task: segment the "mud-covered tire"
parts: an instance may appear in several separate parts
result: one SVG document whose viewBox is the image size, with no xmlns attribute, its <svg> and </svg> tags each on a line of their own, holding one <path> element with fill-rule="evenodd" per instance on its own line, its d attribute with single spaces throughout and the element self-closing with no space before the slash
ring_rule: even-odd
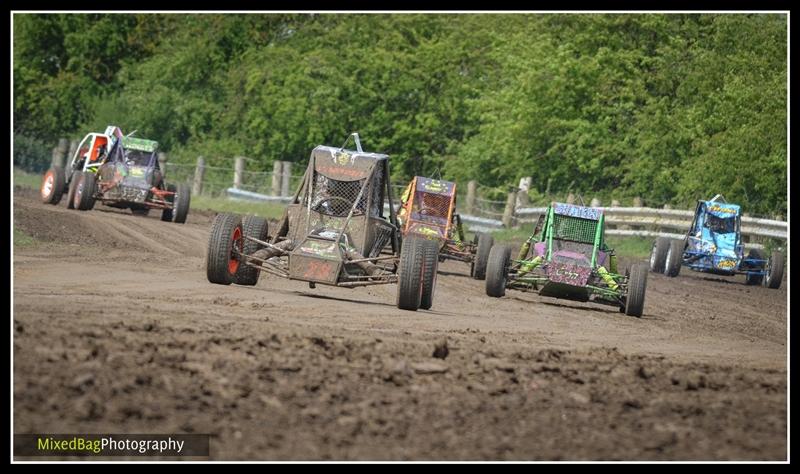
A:
<svg viewBox="0 0 800 474">
<path fill-rule="evenodd" d="M 242 232 L 245 237 L 250 237 L 265 241 L 268 235 L 268 223 L 266 219 L 256 216 L 247 215 L 242 218 Z M 234 277 L 234 283 L 241 285 L 251 286 L 256 285 L 260 274 L 260 270 L 245 264 L 241 262 L 237 271 Z M 244 255 L 250 255 L 265 246 L 245 239 L 243 243 L 243 251 Z"/>
<path fill-rule="evenodd" d="M 72 173 L 70 180 L 68 184 L 67 201 L 67 209 L 75 209 L 74 200 L 75 190 L 82 174 L 82 171 L 75 170 Z"/>
<path fill-rule="evenodd" d="M 764 280 L 764 285 L 769 288 L 774 289 L 780 288 L 783 277 L 785 261 L 783 253 L 779 251 L 772 252 L 772 254 L 768 262 L 767 269 L 767 274 Z"/>
<path fill-rule="evenodd" d="M 748 285 L 762 285 L 764 278 L 764 273 L 746 273 L 745 278 L 745 283 Z M 763 252 L 758 249 L 752 249 L 748 252 L 747 259 L 753 259 L 766 260 Z M 750 268 L 760 272 L 764 270 L 765 266 L 762 266 L 757 268 Z"/>
<path fill-rule="evenodd" d="M 669 246 L 666 256 L 664 274 L 669 277 L 676 277 L 679 275 L 682 263 L 684 244 L 683 240 L 671 240 Z"/>
<path fill-rule="evenodd" d="M 162 209 L 161 220 L 167 222 L 172 222 L 174 213 L 172 207 L 167 209 Z M 176 187 L 173 183 L 166 186 L 166 190 L 170 192 L 176 192 Z M 170 203 L 174 203 L 174 193 L 168 200 Z"/>
<path fill-rule="evenodd" d="M 665 273 L 666 257 L 669 249 L 670 239 L 662 237 L 658 237 L 655 241 L 651 250 L 649 269 L 655 273 Z"/>
<path fill-rule="evenodd" d="M 230 285 L 234 279 L 240 265 L 238 257 L 233 251 L 235 244 L 241 252 L 243 240 L 242 235 L 242 220 L 240 216 L 233 214 L 223 213 L 217 215 L 212 224 L 206 258 L 207 274 L 208 281 L 215 284 Z"/>
<path fill-rule="evenodd" d="M 637 317 L 641 317 L 643 313 L 647 281 L 648 269 L 644 264 L 635 264 L 630 268 L 628 278 L 628 285 L 627 294 L 625 300 L 625 314 Z"/>
<path fill-rule="evenodd" d="M 485 283 L 486 295 L 493 297 L 501 297 L 505 295 L 505 291 L 508 272 L 511 256 L 511 247 L 504 245 L 498 245 L 491 248 L 486 266 Z"/>
<path fill-rule="evenodd" d="M 185 223 L 189 211 L 190 203 L 190 188 L 184 184 L 178 184 L 176 190 L 175 199 L 173 208 L 174 222 L 182 224 Z"/>
<path fill-rule="evenodd" d="M 53 166 L 44 174 L 40 188 L 40 196 L 43 203 L 55 205 L 61 201 L 63 194 L 65 183 L 65 174 L 63 169 L 59 166 Z"/>
<path fill-rule="evenodd" d="M 76 187 L 74 191 L 73 204 L 75 209 L 83 211 L 90 210 L 94 207 L 95 201 L 94 195 L 96 186 L 96 176 L 90 172 L 82 172 L 76 184 Z"/>
<path fill-rule="evenodd" d="M 480 280 L 484 280 L 486 276 L 488 257 L 495 240 L 491 235 L 484 233 L 477 233 L 477 248 L 471 270 L 471 276 L 475 279 Z"/>
<path fill-rule="evenodd" d="M 422 292 L 422 281 L 424 254 L 424 247 L 421 245 L 422 239 L 414 237 L 404 239 L 398 271 L 397 308 L 406 310 L 415 311 L 420 307 Z"/>
<path fill-rule="evenodd" d="M 422 286 L 422 294 L 419 309 L 429 310 L 432 307 L 438 271 L 439 255 L 439 246 L 437 241 L 431 240 L 425 240 L 421 242 L 424 255 L 423 265 Z"/>
</svg>

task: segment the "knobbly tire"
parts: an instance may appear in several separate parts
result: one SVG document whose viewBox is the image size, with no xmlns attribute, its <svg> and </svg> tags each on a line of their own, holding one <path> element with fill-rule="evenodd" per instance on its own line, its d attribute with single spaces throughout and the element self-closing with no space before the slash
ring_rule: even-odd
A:
<svg viewBox="0 0 800 474">
<path fill-rule="evenodd" d="M 216 284 L 229 285 L 233 282 L 240 265 L 239 257 L 234 251 L 234 245 L 241 251 L 243 245 L 242 218 L 236 214 L 223 213 L 217 215 L 213 221 L 210 233 L 207 256 L 206 260 L 208 281 Z"/>
<path fill-rule="evenodd" d="M 652 248 L 650 258 L 650 271 L 657 273 L 665 273 L 666 257 L 669 249 L 670 241 L 668 238 L 658 237 L 655 241 Z"/>
<path fill-rule="evenodd" d="M 90 172 L 82 172 L 76 184 L 76 188 L 74 193 L 73 204 L 76 209 L 83 211 L 92 209 L 95 203 L 94 194 L 95 190 L 96 178 L 94 174 Z"/>
<path fill-rule="evenodd" d="M 243 217 L 242 222 L 242 231 L 244 236 L 266 241 L 268 234 L 268 224 L 267 220 L 261 217 L 248 215 Z M 257 283 L 260 273 L 259 269 L 245 264 L 243 258 L 235 275 L 234 279 L 234 283 L 241 285 L 253 286 Z M 250 255 L 265 246 L 245 239 L 242 246 L 244 255 Z"/>
<path fill-rule="evenodd" d="M 83 172 L 75 170 L 72 174 L 68 187 L 67 200 L 67 209 L 75 209 L 74 201 L 75 190 Z"/>
<path fill-rule="evenodd" d="M 664 274 L 669 277 L 676 277 L 679 275 L 681 267 L 683 255 L 684 242 L 681 240 L 671 240 L 667 253 L 666 258 Z"/>
<path fill-rule="evenodd" d="M 422 294 L 422 283 L 423 263 L 425 255 L 424 248 L 421 244 L 422 239 L 412 237 L 404 239 L 398 272 L 397 307 L 405 310 L 416 311 L 420 306 Z"/>
<path fill-rule="evenodd" d="M 486 278 L 487 264 L 489 257 L 490 250 L 492 249 L 494 242 L 493 238 L 491 235 L 483 233 L 477 233 L 477 249 L 472 268 L 471 275 L 474 279 L 483 280 Z"/>
<path fill-rule="evenodd" d="M 171 222 L 173 219 L 173 208 L 167 209 L 162 209 L 161 220 L 167 222 Z M 166 186 L 166 190 L 174 193 L 176 192 L 176 188 L 174 184 L 170 184 Z M 172 203 L 174 207 L 174 194 L 169 198 L 171 203 Z"/>
<path fill-rule="evenodd" d="M 504 245 L 498 245 L 491 248 L 488 259 L 485 276 L 486 281 L 485 286 L 487 295 L 493 297 L 501 297 L 505 295 L 505 290 L 511 254 L 511 247 Z"/>
<path fill-rule="evenodd" d="M 648 271 L 647 267 L 643 264 L 635 264 L 630 269 L 628 280 L 628 293 L 626 297 L 625 314 L 637 317 L 641 317 L 643 313 Z"/>
<path fill-rule="evenodd" d="M 419 308 L 427 310 L 432 307 L 438 269 L 439 257 L 439 246 L 437 241 L 431 240 L 425 240 L 421 242 L 424 252 L 422 284 L 422 294 Z"/>
<path fill-rule="evenodd" d="M 59 203 L 62 198 L 65 182 L 65 176 L 63 168 L 54 165 L 47 171 L 43 177 L 42 183 L 40 186 L 40 195 L 43 203 L 55 205 Z"/>
<path fill-rule="evenodd" d="M 748 285 L 762 285 L 764 278 L 764 274 L 747 273 L 745 277 L 745 283 Z M 757 259 L 766 260 L 763 252 L 758 249 L 751 249 L 748 253 L 747 259 Z M 758 269 L 762 270 L 764 267 Z"/>
<path fill-rule="evenodd" d="M 190 203 L 190 190 L 188 186 L 184 184 L 178 184 L 176 190 L 174 208 L 174 222 L 182 224 L 185 223 L 189 211 Z"/>
<path fill-rule="evenodd" d="M 772 289 L 778 289 L 780 286 L 783 278 L 785 261 L 783 253 L 779 251 L 774 251 L 769 260 L 767 270 L 767 275 L 764 281 L 765 286 Z"/>
</svg>

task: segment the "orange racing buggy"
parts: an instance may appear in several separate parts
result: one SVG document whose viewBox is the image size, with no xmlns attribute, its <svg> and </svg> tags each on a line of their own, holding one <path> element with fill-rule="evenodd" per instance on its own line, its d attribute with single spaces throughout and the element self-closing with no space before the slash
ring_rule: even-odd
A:
<svg viewBox="0 0 800 474">
<path fill-rule="evenodd" d="M 470 277 L 481 280 L 485 279 L 487 261 L 490 250 L 494 242 L 492 235 L 476 232 L 471 242 L 466 242 L 460 215 L 456 213 L 456 183 L 448 181 L 415 176 L 404 191 L 398 216 L 403 237 L 417 236 L 436 241 L 439 248 L 439 261 L 450 259 L 470 263 Z"/>
</svg>

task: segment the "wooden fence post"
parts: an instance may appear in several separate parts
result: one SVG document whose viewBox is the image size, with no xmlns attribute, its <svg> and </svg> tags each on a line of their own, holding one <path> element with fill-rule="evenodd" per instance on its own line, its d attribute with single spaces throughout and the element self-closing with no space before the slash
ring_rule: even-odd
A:
<svg viewBox="0 0 800 474">
<path fill-rule="evenodd" d="M 166 167 L 168 159 L 167 153 L 163 152 L 158 152 L 157 158 L 159 167 L 163 176 L 166 176 Z"/>
<path fill-rule="evenodd" d="M 77 150 L 79 144 L 79 140 L 72 140 L 71 142 L 70 140 L 69 150 L 66 158 L 66 162 L 68 162 L 75 154 Z"/>
<path fill-rule="evenodd" d="M 590 207 L 600 207 L 601 205 L 601 201 L 596 197 L 595 197 L 591 200 L 590 205 Z"/>
<path fill-rule="evenodd" d="M 272 183 L 271 188 L 273 196 L 279 196 L 281 191 L 281 176 L 282 172 L 283 162 L 279 160 L 274 160 L 273 164 Z"/>
<path fill-rule="evenodd" d="M 51 161 L 53 166 L 59 166 L 63 168 L 65 166 L 67 151 L 68 153 L 69 142 L 66 138 L 62 138 L 58 140 L 58 144 L 53 150 L 52 160 Z"/>
<path fill-rule="evenodd" d="M 507 199 L 505 207 L 502 218 L 502 223 L 505 228 L 509 228 L 513 225 L 515 205 L 517 197 L 517 189 L 512 189 L 509 193 Z"/>
<path fill-rule="evenodd" d="M 281 196 L 290 196 L 290 181 L 291 177 L 292 163 L 288 161 L 284 161 L 282 168 L 281 191 Z"/>
<path fill-rule="evenodd" d="M 576 199 L 574 194 L 573 193 L 569 193 L 566 199 L 566 203 L 569 204 L 574 204 L 575 200 Z"/>
<path fill-rule="evenodd" d="M 203 184 L 205 169 L 205 162 L 204 157 L 200 156 L 197 159 L 196 167 L 195 171 L 192 191 L 192 195 L 197 196 L 201 195 L 203 188 Z"/>
<path fill-rule="evenodd" d="M 517 201 L 516 203 L 517 207 L 524 207 L 530 205 L 530 199 L 528 193 L 530 189 L 532 182 L 532 177 L 525 177 L 520 179 L 519 187 L 519 191 L 517 194 Z"/>
<path fill-rule="evenodd" d="M 235 157 L 234 176 L 234 181 L 233 186 L 236 190 L 241 188 L 244 169 L 245 167 L 245 157 L 238 156 Z"/>
<path fill-rule="evenodd" d="M 470 180 L 467 184 L 466 209 L 466 215 L 474 215 L 475 209 L 476 198 L 477 182 L 474 180 Z"/>
</svg>

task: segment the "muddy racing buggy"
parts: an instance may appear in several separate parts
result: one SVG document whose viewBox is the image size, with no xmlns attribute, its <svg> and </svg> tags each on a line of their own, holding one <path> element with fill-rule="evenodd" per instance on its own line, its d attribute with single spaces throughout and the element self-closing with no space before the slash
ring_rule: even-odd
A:
<svg viewBox="0 0 800 474">
<path fill-rule="evenodd" d="M 618 273 L 615 252 L 606 246 L 604 238 L 604 215 L 601 209 L 554 202 L 539 219 L 530 238 L 524 243 L 516 259 L 512 259 L 510 246 L 494 245 L 490 252 L 487 265 L 485 286 L 487 295 L 494 297 L 504 296 L 506 289 L 525 291 L 538 291 L 539 295 L 585 302 L 589 301 L 616 306 L 627 315 L 641 317 L 643 310 L 647 279 L 647 267 L 643 264 L 633 264 L 624 275 Z"/>
<path fill-rule="evenodd" d="M 768 260 L 760 249 L 751 249 L 745 257 L 741 231 L 741 210 L 739 205 L 726 203 L 724 197 L 718 195 L 710 200 L 700 200 L 697 204 L 692 224 L 683 240 L 670 239 L 661 237 L 657 238 L 652 247 L 650 259 L 650 270 L 657 273 L 663 273 L 670 277 L 678 276 L 683 265 L 694 271 L 723 275 L 745 274 L 745 282 L 749 285 L 762 285 L 775 289 L 780 287 L 784 271 L 784 257 L 782 252 L 774 251 Z"/>
<path fill-rule="evenodd" d="M 489 251 L 494 243 L 491 235 L 477 232 L 471 242 L 465 242 L 465 237 L 460 217 L 456 212 L 456 183 L 447 181 L 415 176 L 406 188 L 401 198 L 401 205 L 398 211 L 398 218 L 404 238 L 414 236 L 436 241 L 439 246 L 439 262 L 449 259 L 470 263 L 470 276 L 480 280 L 484 280 Z"/>
<path fill-rule="evenodd" d="M 67 193 L 67 208 L 90 211 L 97 200 L 108 206 L 122 209 L 129 208 L 136 215 L 147 215 L 151 209 L 162 209 L 161 220 L 185 223 L 190 203 L 190 190 L 186 184 L 166 184 L 157 159 L 158 142 L 123 135 L 118 127 L 109 126 L 104 134 L 90 133 L 82 141 L 64 171 L 53 165 L 44 176 L 41 192 L 44 203 L 58 204 L 63 194 Z"/>
<path fill-rule="evenodd" d="M 392 202 L 389 174 L 389 157 L 383 154 L 363 152 L 357 133 L 352 134 L 345 143 L 354 137 L 356 150 L 321 145 L 313 149 L 302 181 L 273 234 L 269 234 L 267 222 L 264 218 L 225 213 L 216 215 L 211 228 L 207 256 L 207 278 L 211 283 L 223 284 L 255 285 L 261 272 L 307 282 L 311 288 L 323 284 L 349 288 L 361 286 L 397 283 L 397 307 L 406 310 L 429 309 L 432 305 L 438 261 L 438 247 L 435 241 L 414 237 L 406 238 L 402 243 L 396 216 L 391 205 L 386 205 L 389 215 L 385 216 L 384 205 Z"/>
</svg>

